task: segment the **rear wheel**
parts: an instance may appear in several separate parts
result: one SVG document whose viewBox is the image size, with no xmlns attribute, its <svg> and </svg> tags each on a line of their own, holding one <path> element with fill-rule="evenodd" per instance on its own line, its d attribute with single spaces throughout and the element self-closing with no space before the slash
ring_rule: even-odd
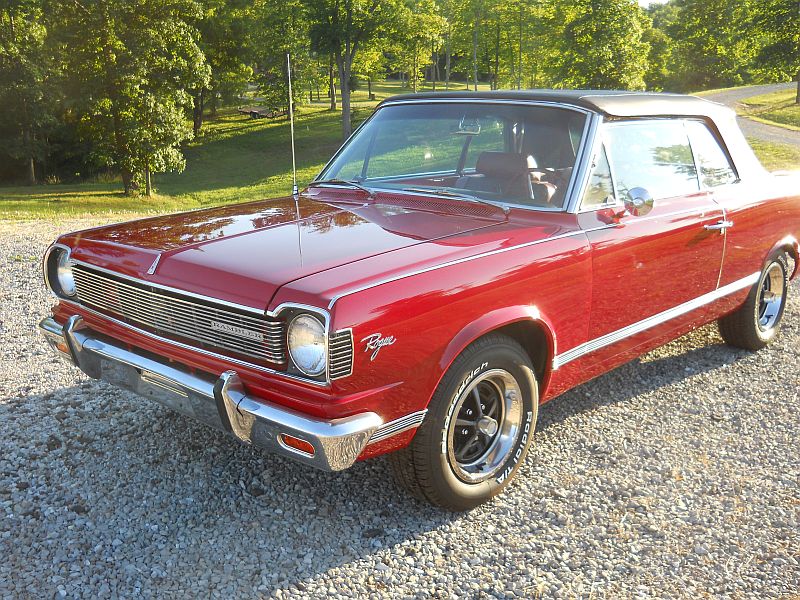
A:
<svg viewBox="0 0 800 600">
<path fill-rule="evenodd" d="M 750 350 L 759 350 L 765 347 L 777 336 L 785 307 L 789 288 L 787 259 L 783 252 L 773 256 L 767 263 L 758 281 L 751 291 L 743 305 L 736 311 L 720 319 L 718 323 L 720 332 L 725 342 L 734 346 Z"/>
<path fill-rule="evenodd" d="M 389 455 L 396 479 L 416 497 L 450 510 L 468 510 L 496 495 L 506 487 L 524 460 L 534 432 L 538 405 L 538 386 L 527 355 L 518 343 L 506 336 L 493 334 L 480 339 L 469 347 L 456 359 L 435 391 L 426 417 L 409 447 Z"/>
</svg>

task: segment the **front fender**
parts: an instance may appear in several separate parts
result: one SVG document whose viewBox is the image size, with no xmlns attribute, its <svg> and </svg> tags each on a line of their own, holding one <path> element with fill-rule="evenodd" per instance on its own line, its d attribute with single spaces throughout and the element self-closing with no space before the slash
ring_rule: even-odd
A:
<svg viewBox="0 0 800 600">
<path fill-rule="evenodd" d="M 453 337 L 440 358 L 439 365 L 441 374 L 436 384 L 436 388 L 458 355 L 462 353 L 465 348 L 481 337 L 505 326 L 520 322 L 529 322 L 537 324 L 544 332 L 547 343 L 547 367 L 540 385 L 540 397 L 543 397 L 543 391 L 546 387 L 549 380 L 550 366 L 557 351 L 557 341 L 551 321 L 534 305 L 516 305 L 497 309 L 483 315 L 463 328 Z"/>
</svg>

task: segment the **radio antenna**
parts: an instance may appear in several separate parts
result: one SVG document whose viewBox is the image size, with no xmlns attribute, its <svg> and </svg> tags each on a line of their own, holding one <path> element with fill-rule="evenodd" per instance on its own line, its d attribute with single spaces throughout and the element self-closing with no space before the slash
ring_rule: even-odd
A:
<svg viewBox="0 0 800 600">
<path fill-rule="evenodd" d="M 292 90 L 291 60 L 289 52 L 287 54 L 287 66 L 288 82 L 289 104 L 290 131 L 291 139 L 292 171 L 292 194 L 296 199 L 299 195 L 299 190 L 297 181 L 295 147 L 294 126 L 293 97 Z"/>
</svg>

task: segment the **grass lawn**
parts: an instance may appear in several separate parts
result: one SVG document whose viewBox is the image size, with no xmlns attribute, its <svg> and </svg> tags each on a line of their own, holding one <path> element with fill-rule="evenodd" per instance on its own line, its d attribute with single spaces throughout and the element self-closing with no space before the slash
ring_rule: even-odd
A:
<svg viewBox="0 0 800 600">
<path fill-rule="evenodd" d="M 794 129 L 800 130 L 800 104 L 795 103 L 796 95 L 796 88 L 751 97 L 741 101 L 744 106 L 741 112 L 744 115 L 764 122 Z"/>
<path fill-rule="evenodd" d="M 748 140 L 755 153 L 766 168 L 771 171 L 784 170 L 800 170 L 800 147 L 789 145 L 762 141 L 754 138 L 749 138 Z"/>
<path fill-rule="evenodd" d="M 178 211 L 290 194 L 291 188 L 291 165 L 289 127 L 287 120 L 253 120 L 228 109 L 205 125 L 203 136 L 186 147 L 187 168 L 180 174 L 160 174 L 155 177 L 156 195 L 151 199 L 124 197 L 120 182 L 43 185 L 32 187 L 0 187 L 0 219 L 51 219 L 110 214 L 124 216 Z M 323 95 L 320 101 L 302 106 L 296 117 L 296 136 L 299 182 L 301 186 L 314 178 L 341 143 L 340 111 L 331 112 Z M 769 169 L 800 169 L 800 148 L 751 141 L 756 152 Z M 372 85 L 376 100 L 369 100 L 365 85 L 353 94 L 354 124 L 368 116 L 378 101 L 390 95 L 406 92 L 398 82 L 380 82 Z M 467 85 L 458 82 L 451 89 L 465 90 Z M 429 91 L 429 85 L 419 91 Z"/>
<path fill-rule="evenodd" d="M 269 120 L 265 119 L 253 120 L 230 109 L 220 112 L 218 117 L 205 123 L 203 136 L 188 145 L 185 151 L 187 166 L 183 173 L 160 174 L 155 176 L 156 195 L 152 198 L 123 196 L 121 182 L 41 185 L 37 186 L 0 187 L 0 218 L 11 219 L 64 218 L 112 213 L 126 215 L 170 212 L 291 194 L 291 164 L 289 124 L 286 119 Z M 301 107 L 296 114 L 295 130 L 298 165 L 298 180 L 301 186 L 314 178 L 341 143 L 341 112 L 330 112 L 327 98 L 323 95 L 321 100 Z M 376 100 L 369 99 L 365 84 L 352 95 L 354 127 L 369 115 L 377 102 L 391 95 L 408 92 L 396 81 L 383 81 L 372 85 Z M 465 90 L 466 83 L 453 83 L 450 89 Z M 418 91 L 431 91 L 429 84 Z M 478 89 L 489 89 L 485 84 Z"/>
</svg>

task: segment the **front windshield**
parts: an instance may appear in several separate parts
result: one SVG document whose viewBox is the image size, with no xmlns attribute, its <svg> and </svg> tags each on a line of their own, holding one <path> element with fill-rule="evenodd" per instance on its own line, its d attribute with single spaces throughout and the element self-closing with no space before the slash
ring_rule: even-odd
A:
<svg viewBox="0 0 800 600">
<path fill-rule="evenodd" d="M 356 182 L 369 188 L 426 192 L 450 196 L 544 208 L 562 209 L 584 130 L 585 114 L 573 110 L 551 107 L 494 103 L 460 103 L 448 102 L 388 105 L 380 109 L 347 143 L 318 179 Z"/>
</svg>

